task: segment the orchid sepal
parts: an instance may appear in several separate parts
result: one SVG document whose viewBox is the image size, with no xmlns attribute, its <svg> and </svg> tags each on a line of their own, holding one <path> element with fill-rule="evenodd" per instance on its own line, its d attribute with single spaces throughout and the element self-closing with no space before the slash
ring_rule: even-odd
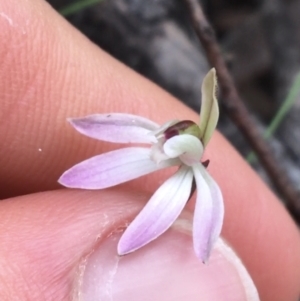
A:
<svg viewBox="0 0 300 301">
<path fill-rule="evenodd" d="M 175 221 L 183 209 L 189 197 L 191 189 L 193 176 L 192 170 L 186 166 L 181 166 L 177 172 L 164 183 L 160 187 L 154 194 L 143 209 L 134 220 L 127 228 L 121 238 L 118 244 L 118 251 L 119 255 L 124 255 L 132 252 L 147 244 L 165 232 Z"/>
<path fill-rule="evenodd" d="M 116 143 L 155 143 L 156 139 L 152 132 L 158 129 L 160 127 L 156 123 L 146 118 L 136 115 L 120 113 L 112 113 L 108 114 L 99 114 L 89 115 L 82 118 L 69 118 L 68 120 L 73 127 L 79 132 L 84 135 L 98 140 Z"/>
<path fill-rule="evenodd" d="M 201 137 L 200 137 L 204 147 L 205 148 L 212 136 L 212 135 L 216 128 L 219 117 L 219 110 L 218 101 L 216 97 L 217 83 L 216 71 L 213 67 L 207 74 L 204 79 L 202 85 L 202 102 L 200 114 L 200 119 L 199 128 L 201 133 Z"/>
</svg>

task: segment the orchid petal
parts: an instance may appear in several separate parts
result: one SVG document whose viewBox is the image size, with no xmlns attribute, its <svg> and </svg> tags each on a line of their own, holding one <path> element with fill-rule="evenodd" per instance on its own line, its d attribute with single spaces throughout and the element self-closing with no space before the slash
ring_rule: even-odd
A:
<svg viewBox="0 0 300 301">
<path fill-rule="evenodd" d="M 196 137 L 192 135 L 186 134 L 181 134 L 183 135 L 178 135 L 171 138 L 166 141 L 163 146 L 165 154 L 171 158 L 179 157 L 182 161 L 186 165 L 190 166 L 200 161 L 203 153 L 203 147 L 201 141 Z"/>
<path fill-rule="evenodd" d="M 157 164 L 150 159 L 150 148 L 131 147 L 129 148 L 125 148 L 113 151 L 90 158 L 72 167 L 63 174 L 59 180 L 59 183 L 70 188 L 93 189 L 102 189 L 114 186 L 153 172 L 160 169 L 177 164 L 176 160 L 167 160 Z"/>
<path fill-rule="evenodd" d="M 200 122 L 199 127 L 202 135 L 201 139 L 205 148 L 207 145 L 216 127 L 218 121 L 219 115 L 219 111 L 218 102 L 216 96 L 217 80 L 216 75 L 216 71 L 213 67 L 208 73 L 205 77 L 202 84 L 202 100 L 200 116 Z"/>
<path fill-rule="evenodd" d="M 118 246 L 118 254 L 123 255 L 135 251 L 158 237 L 168 229 L 178 217 L 185 205 L 190 195 L 193 176 L 192 169 L 186 166 L 183 166 L 171 177 L 156 191 L 147 204 L 125 231 L 120 240 Z"/>
<path fill-rule="evenodd" d="M 211 238 L 214 231 L 214 227 L 213 204 L 211 192 L 209 187 L 202 174 L 204 168 L 201 163 L 193 165 L 193 169 L 197 188 L 197 196 L 194 214 L 193 228 L 193 232 L 194 250 L 198 258 L 200 258 L 204 263 L 208 260 L 212 247 L 212 242 Z"/>
<path fill-rule="evenodd" d="M 136 115 L 117 113 L 112 113 L 110 114 L 99 114 L 91 115 L 81 118 L 68 119 L 73 127 L 82 134 L 92 138 L 104 141 L 119 143 L 149 143 L 156 142 L 156 137 L 150 133 L 160 127 L 157 124 L 150 120 Z"/>
<path fill-rule="evenodd" d="M 210 238 L 210 244 L 212 247 L 217 240 L 220 235 L 222 228 L 224 217 L 224 203 L 222 193 L 218 185 L 210 175 L 205 168 L 202 168 L 202 174 L 208 185 L 209 186 L 212 199 L 213 209 L 213 226 Z"/>
</svg>

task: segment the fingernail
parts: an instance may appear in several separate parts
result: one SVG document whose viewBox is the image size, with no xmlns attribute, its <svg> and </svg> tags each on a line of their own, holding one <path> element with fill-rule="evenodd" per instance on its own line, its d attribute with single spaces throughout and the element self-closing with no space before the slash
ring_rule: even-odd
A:
<svg viewBox="0 0 300 301">
<path fill-rule="evenodd" d="M 79 287 L 80 300 L 85 301 L 109 300 L 120 301 L 151 301 L 155 300 L 166 301 L 199 300 L 246 301 L 259 301 L 258 293 L 252 280 L 241 261 L 230 247 L 220 238 L 216 244 L 208 263 L 204 264 L 196 258 L 193 250 L 191 229 L 192 229 L 191 219 L 185 212 L 164 235 L 141 249 L 131 254 L 121 257 L 116 254 L 118 240 L 122 233 L 114 233 L 107 237 L 88 258 L 85 262 Z"/>
</svg>

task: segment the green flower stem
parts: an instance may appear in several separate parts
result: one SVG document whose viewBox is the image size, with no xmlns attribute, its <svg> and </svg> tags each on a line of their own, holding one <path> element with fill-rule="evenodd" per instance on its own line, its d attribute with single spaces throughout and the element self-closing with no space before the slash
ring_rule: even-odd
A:
<svg viewBox="0 0 300 301">
<path fill-rule="evenodd" d="M 265 131 L 263 135 L 265 139 L 267 139 L 272 136 L 279 126 L 288 112 L 289 112 L 295 102 L 300 91 L 300 73 L 298 73 L 286 98 L 271 122 Z M 256 158 L 255 154 L 254 152 L 250 152 L 247 157 L 247 162 L 251 163 L 255 162 Z"/>
<path fill-rule="evenodd" d="M 59 11 L 60 14 L 64 16 L 68 16 L 69 15 L 77 12 L 92 5 L 96 4 L 104 0 L 80 0 L 76 2 L 71 4 L 70 5 L 65 7 L 60 10 Z"/>
</svg>

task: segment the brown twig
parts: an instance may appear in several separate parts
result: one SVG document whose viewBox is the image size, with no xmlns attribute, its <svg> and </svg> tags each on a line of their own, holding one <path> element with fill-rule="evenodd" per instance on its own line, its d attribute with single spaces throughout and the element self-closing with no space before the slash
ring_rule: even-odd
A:
<svg viewBox="0 0 300 301">
<path fill-rule="evenodd" d="M 255 151 L 262 165 L 265 169 L 276 188 L 285 200 L 286 206 L 299 223 L 300 221 L 300 197 L 290 183 L 285 173 L 279 167 L 268 145 L 259 132 L 254 121 L 250 116 L 236 89 L 232 78 L 228 70 L 224 60 L 213 29 L 207 20 L 203 12 L 198 0 L 184 0 L 188 8 L 193 24 L 196 33 L 205 51 L 211 65 L 215 67 L 217 71 L 218 79 L 222 97 L 221 101 L 224 109 Z"/>
</svg>

